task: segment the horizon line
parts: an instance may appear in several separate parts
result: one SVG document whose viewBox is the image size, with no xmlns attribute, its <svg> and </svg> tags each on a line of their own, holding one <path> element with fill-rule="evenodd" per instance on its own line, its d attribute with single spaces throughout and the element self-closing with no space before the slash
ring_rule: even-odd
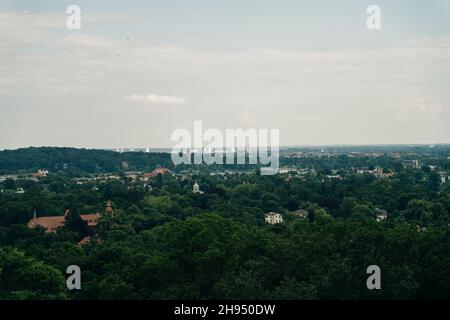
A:
<svg viewBox="0 0 450 320">
<path fill-rule="evenodd" d="M 437 146 L 450 146 L 450 142 L 440 142 L 438 143 L 389 143 L 355 144 L 316 144 L 294 145 L 280 145 L 278 149 L 303 148 L 320 148 L 343 147 L 384 147 L 407 146 L 428 146 L 432 147 Z M 41 148 L 69 148 L 74 149 L 97 150 L 111 151 L 124 150 L 121 152 L 142 152 L 147 150 L 168 150 L 174 147 L 91 147 L 69 146 L 58 146 L 44 145 L 42 146 L 24 146 L 13 148 L 0 148 L 0 151 L 13 151 L 22 149 Z M 135 150 L 137 151 L 130 151 Z"/>
</svg>

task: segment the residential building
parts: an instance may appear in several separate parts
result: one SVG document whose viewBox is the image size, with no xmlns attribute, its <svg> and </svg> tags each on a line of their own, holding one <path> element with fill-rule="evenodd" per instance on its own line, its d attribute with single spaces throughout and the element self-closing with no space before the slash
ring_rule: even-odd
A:
<svg viewBox="0 0 450 320">
<path fill-rule="evenodd" d="M 33 173 L 30 175 L 34 178 L 38 178 L 47 177 L 45 176 L 49 173 L 48 172 L 47 170 L 38 170 L 38 172 L 34 173 Z"/>
<path fill-rule="evenodd" d="M 17 188 L 15 192 L 17 194 L 24 194 L 25 192 L 23 188 Z"/>
<path fill-rule="evenodd" d="M 265 214 L 265 222 L 273 225 L 275 224 L 279 224 L 283 222 L 283 217 L 281 214 L 273 212 L 269 212 Z"/>
<path fill-rule="evenodd" d="M 149 180 L 151 178 L 155 177 L 159 174 L 165 175 L 164 174 L 171 171 L 168 170 L 170 169 L 164 168 L 157 168 L 152 171 L 153 172 L 148 173 L 144 173 L 142 181 L 143 180 L 145 182 Z"/>
<path fill-rule="evenodd" d="M 308 211 L 303 209 L 299 209 L 299 210 L 292 211 L 291 214 L 297 217 L 303 218 L 307 218 L 308 216 Z"/>
<path fill-rule="evenodd" d="M 418 169 L 419 167 L 419 161 L 417 160 L 403 160 L 402 163 L 405 168 L 407 168 Z"/>
<path fill-rule="evenodd" d="M 387 211 L 383 209 L 376 208 L 375 211 L 376 216 L 376 220 L 379 222 L 385 220 L 387 217 Z"/>
</svg>

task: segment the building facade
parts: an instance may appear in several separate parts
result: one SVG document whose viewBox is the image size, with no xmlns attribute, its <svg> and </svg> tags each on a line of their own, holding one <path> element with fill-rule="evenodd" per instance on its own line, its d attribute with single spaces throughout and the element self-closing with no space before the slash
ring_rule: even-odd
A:
<svg viewBox="0 0 450 320">
<path fill-rule="evenodd" d="M 273 212 L 270 212 L 265 214 L 265 222 L 273 225 L 283 223 L 283 217 L 281 214 Z"/>
</svg>

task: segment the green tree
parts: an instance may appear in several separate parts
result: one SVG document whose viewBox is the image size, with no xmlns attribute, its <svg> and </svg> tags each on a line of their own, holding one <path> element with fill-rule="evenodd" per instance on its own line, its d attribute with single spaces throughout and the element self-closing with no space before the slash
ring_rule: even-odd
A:
<svg viewBox="0 0 450 320">
<path fill-rule="evenodd" d="M 67 298 L 65 284 L 65 279 L 60 271 L 55 268 L 33 258 L 27 256 L 22 252 L 17 249 L 4 248 L 0 250 L 0 299 L 63 299 Z"/>
</svg>

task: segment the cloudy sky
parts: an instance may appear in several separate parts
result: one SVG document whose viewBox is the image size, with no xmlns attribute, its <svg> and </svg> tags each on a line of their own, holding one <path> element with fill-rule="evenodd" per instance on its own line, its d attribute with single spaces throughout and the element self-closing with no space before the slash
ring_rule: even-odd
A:
<svg viewBox="0 0 450 320">
<path fill-rule="evenodd" d="M 68 146 L 94 148 L 147 147 L 171 147 L 170 134 L 177 128 L 192 129 L 194 120 L 202 120 L 204 128 L 280 128 L 280 144 L 288 145 L 431 143 L 450 143 L 450 0 L 415 1 L 405 0 L 388 1 L 374 0 L 367 1 L 235 0 L 174 1 L 104 0 L 41 1 L 0 0 L 0 149 L 30 146 Z M 66 8 L 74 3 L 81 8 L 81 30 L 68 30 Z M 381 30 L 368 30 L 366 8 L 373 3 L 381 8 Z"/>
</svg>

